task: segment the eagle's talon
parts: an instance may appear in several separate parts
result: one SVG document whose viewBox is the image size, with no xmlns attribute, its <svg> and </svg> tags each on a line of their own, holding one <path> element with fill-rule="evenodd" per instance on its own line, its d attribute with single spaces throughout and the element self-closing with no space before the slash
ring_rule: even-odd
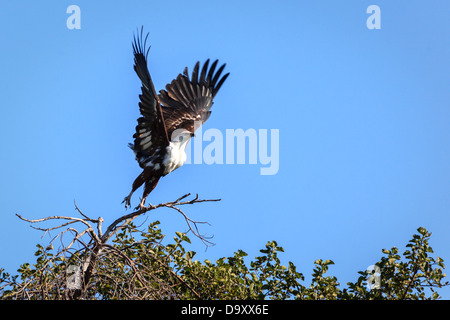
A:
<svg viewBox="0 0 450 320">
<path fill-rule="evenodd" d="M 133 209 L 135 210 L 143 210 L 147 208 L 145 205 L 145 200 L 146 199 L 142 200 L 136 208 Z"/>
<path fill-rule="evenodd" d="M 130 196 L 127 196 L 127 198 L 126 196 L 122 202 L 123 203 L 125 203 L 125 207 L 127 210 L 129 206 L 131 206 L 130 200 Z"/>
</svg>

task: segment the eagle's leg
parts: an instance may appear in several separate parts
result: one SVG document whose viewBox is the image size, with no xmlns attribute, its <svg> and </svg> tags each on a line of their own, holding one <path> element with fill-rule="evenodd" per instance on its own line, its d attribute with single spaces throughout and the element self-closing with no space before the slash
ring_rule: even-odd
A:
<svg viewBox="0 0 450 320">
<path fill-rule="evenodd" d="M 146 199 L 153 189 L 155 188 L 159 181 L 159 178 L 154 178 L 145 183 L 145 187 L 144 189 L 143 196 L 140 203 L 135 209 L 137 210 L 141 210 L 145 208 L 145 203 Z"/>
<path fill-rule="evenodd" d="M 148 171 L 147 173 L 145 169 L 135 180 L 133 183 L 131 192 L 129 194 L 127 197 L 126 196 L 122 202 L 123 203 L 125 203 L 125 208 L 128 208 L 128 206 L 131 206 L 131 202 L 130 204 L 132 194 L 145 182 L 145 180 L 148 176 Z"/>
</svg>

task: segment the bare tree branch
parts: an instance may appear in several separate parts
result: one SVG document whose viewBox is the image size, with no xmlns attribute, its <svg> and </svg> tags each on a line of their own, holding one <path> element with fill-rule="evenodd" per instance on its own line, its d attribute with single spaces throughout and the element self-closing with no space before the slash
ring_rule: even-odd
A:
<svg viewBox="0 0 450 320">
<path fill-rule="evenodd" d="M 177 207 L 180 206 L 198 203 L 205 202 L 216 202 L 222 199 L 198 199 L 198 193 L 194 199 L 187 201 L 180 201 L 190 196 L 190 192 L 178 198 L 177 200 L 159 204 L 157 205 L 150 205 L 145 208 L 131 213 L 123 216 L 117 219 L 109 226 L 104 234 L 103 233 L 102 240 L 105 242 L 119 230 L 137 217 L 150 211 L 160 208 L 165 207 L 174 209 L 181 213 L 184 217 L 187 223 L 190 230 L 198 237 L 204 242 L 202 236 L 197 232 L 198 230 L 196 224 L 201 223 L 208 223 L 206 222 L 198 222 L 188 218 L 186 214 L 182 210 Z M 192 229 L 191 222 L 194 226 L 195 230 Z"/>
</svg>

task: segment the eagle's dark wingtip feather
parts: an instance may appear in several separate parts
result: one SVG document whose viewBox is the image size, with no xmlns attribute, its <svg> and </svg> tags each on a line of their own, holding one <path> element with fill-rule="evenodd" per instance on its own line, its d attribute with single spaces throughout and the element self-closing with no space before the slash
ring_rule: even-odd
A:
<svg viewBox="0 0 450 320">
<path fill-rule="evenodd" d="M 217 93 L 227 78 L 230 74 L 231 73 L 229 73 L 225 74 L 220 80 L 218 84 L 214 87 L 212 97 L 214 98 Z"/>
<path fill-rule="evenodd" d="M 211 66 L 206 79 L 207 86 L 209 86 L 211 82 L 211 80 L 213 75 L 218 62 L 217 58 L 211 65 Z"/>
<path fill-rule="evenodd" d="M 192 77 L 191 81 L 193 85 L 197 85 L 198 83 L 198 74 L 200 62 L 198 61 L 195 65 L 192 73 Z"/>
<path fill-rule="evenodd" d="M 204 64 L 202 68 L 199 80 L 199 84 L 202 85 L 207 85 L 205 81 L 206 79 L 206 71 L 207 71 L 210 59 L 207 59 Z"/>
<path fill-rule="evenodd" d="M 137 55 L 142 54 L 147 61 L 148 54 L 150 50 L 151 46 L 149 46 L 146 51 L 148 36 L 149 38 L 149 33 L 146 33 L 145 37 L 144 39 L 144 35 L 143 26 L 141 26 L 141 30 L 139 32 L 139 28 L 137 28 L 136 33 L 134 33 L 132 45 L 133 50 L 133 54 L 136 56 Z"/>
<path fill-rule="evenodd" d="M 149 33 L 147 33 L 144 40 L 142 53 L 144 54 L 144 51 L 146 47 L 148 36 L 149 38 Z M 145 53 L 145 58 L 147 59 L 149 51 L 150 51 L 151 46 L 150 45 Z M 142 33 L 141 36 L 142 38 Z"/>
<path fill-rule="evenodd" d="M 214 76 L 211 82 L 211 86 L 214 87 L 216 87 L 216 84 L 220 77 L 220 76 L 224 69 L 226 65 L 227 64 L 223 64 L 217 71 Z"/>
</svg>

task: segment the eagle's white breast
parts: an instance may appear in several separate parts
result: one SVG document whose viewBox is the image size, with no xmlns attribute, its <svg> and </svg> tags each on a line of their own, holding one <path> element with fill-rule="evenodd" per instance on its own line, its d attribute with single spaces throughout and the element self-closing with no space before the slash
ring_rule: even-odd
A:
<svg viewBox="0 0 450 320">
<path fill-rule="evenodd" d="M 165 168 L 163 175 L 167 175 L 169 173 L 182 166 L 186 160 L 186 156 L 185 149 L 186 145 L 177 141 L 175 142 L 170 142 L 166 149 L 166 153 L 163 160 L 163 164 Z"/>
</svg>

